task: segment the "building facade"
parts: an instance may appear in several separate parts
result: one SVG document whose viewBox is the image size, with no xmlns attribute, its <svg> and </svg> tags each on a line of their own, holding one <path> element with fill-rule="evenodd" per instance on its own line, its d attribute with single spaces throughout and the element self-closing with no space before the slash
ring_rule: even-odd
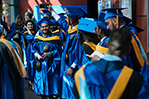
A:
<svg viewBox="0 0 149 99">
<path fill-rule="evenodd" d="M 65 6 L 66 5 L 72 6 L 75 5 L 86 5 L 88 10 L 88 14 L 92 17 L 97 18 L 98 16 L 99 6 L 100 8 L 99 3 L 102 2 L 102 7 L 128 7 L 128 9 L 125 14 L 129 17 L 133 19 L 134 21 L 133 23 L 145 30 L 137 35 L 139 36 L 139 37 L 141 41 L 145 51 L 148 49 L 148 45 L 149 23 L 149 10 L 148 12 L 149 6 L 149 0 L 80 0 L 60 0 L 4 0 L 0 1 L 2 2 L 1 4 L 5 2 L 9 4 L 9 10 L 8 8 L 9 13 L 8 17 L 6 19 L 9 25 L 14 21 L 17 14 L 21 14 L 24 18 L 24 15 L 26 11 L 30 11 L 33 12 L 33 6 L 37 6 L 41 4 L 43 4 L 49 2 L 53 5 Z"/>
</svg>

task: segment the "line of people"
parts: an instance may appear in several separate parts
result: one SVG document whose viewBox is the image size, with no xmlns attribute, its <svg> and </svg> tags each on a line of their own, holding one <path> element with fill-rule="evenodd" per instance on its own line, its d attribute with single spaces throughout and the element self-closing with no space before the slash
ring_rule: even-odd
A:
<svg viewBox="0 0 149 99">
<path fill-rule="evenodd" d="M 88 18 L 86 17 L 86 13 L 80 8 L 74 8 L 68 7 L 66 11 L 67 17 L 64 13 L 58 14 L 53 10 L 49 3 L 47 10 L 43 10 L 44 14 L 43 18 L 39 22 L 35 24 L 33 20 L 27 18 L 31 18 L 29 13 L 29 17 L 26 17 L 27 21 L 23 23 L 21 15 L 17 16 L 16 21 L 11 25 L 10 30 L 5 38 L 1 42 L 7 41 L 11 45 L 14 50 L 13 52 L 9 52 L 13 55 L 8 57 L 8 61 L 5 56 L 8 52 L 5 54 L 3 53 L 4 49 L 1 52 L 0 63 L 2 64 L 0 70 L 0 98 L 5 99 L 20 99 L 24 99 L 24 91 L 22 83 L 23 78 L 29 80 L 29 84 L 36 95 L 40 95 L 43 99 L 51 98 L 50 99 L 64 98 L 69 99 L 74 99 L 78 98 L 85 99 L 103 99 L 107 98 L 111 99 L 115 98 L 144 98 L 142 99 L 149 98 L 148 91 L 149 93 L 148 75 L 149 69 L 147 65 L 146 66 L 147 57 L 137 36 L 138 31 L 143 31 L 131 23 L 132 20 L 124 16 L 121 11 L 124 8 L 116 8 L 104 9 L 100 14 L 98 19 Z M 13 67 L 10 67 L 8 64 L 12 56 L 15 61 Z M 1 36 L 3 36 L 3 26 L 1 26 Z M 20 58 L 20 64 L 18 64 L 16 59 Z M 2 43 L 3 47 L 7 43 Z M 4 87 L 4 85 L 9 85 L 9 87 Z M 10 86 L 11 91 L 7 91 Z M 18 55 L 13 56 L 14 52 Z M 37 30 L 37 25 L 39 26 L 39 30 Z M 6 75 L 4 71 L 8 71 Z M 102 13 L 107 10 L 107 13 Z M 17 47 L 18 44 L 21 47 Z"/>
</svg>

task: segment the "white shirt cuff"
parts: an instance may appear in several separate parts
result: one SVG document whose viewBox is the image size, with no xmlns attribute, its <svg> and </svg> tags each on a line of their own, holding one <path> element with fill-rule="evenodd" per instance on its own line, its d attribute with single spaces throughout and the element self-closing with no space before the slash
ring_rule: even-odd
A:
<svg viewBox="0 0 149 99">
<path fill-rule="evenodd" d="M 39 54 L 37 52 L 33 54 L 35 55 L 34 56 L 37 58 Z"/>
<path fill-rule="evenodd" d="M 78 65 L 74 63 L 70 66 L 73 68 L 74 68 Z"/>
</svg>

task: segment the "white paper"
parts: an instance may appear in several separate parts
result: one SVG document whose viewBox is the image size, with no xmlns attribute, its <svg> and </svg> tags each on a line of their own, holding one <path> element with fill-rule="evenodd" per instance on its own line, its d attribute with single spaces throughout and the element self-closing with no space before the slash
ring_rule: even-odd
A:
<svg viewBox="0 0 149 99">
<path fill-rule="evenodd" d="M 101 58 L 103 58 L 104 54 L 101 53 L 97 51 L 95 51 L 89 56 L 94 57 L 94 55 L 96 55 L 100 57 Z"/>
</svg>

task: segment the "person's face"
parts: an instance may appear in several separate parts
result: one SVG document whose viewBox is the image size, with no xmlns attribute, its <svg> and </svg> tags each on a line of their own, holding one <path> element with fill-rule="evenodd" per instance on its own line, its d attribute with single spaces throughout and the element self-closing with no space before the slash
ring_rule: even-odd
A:
<svg viewBox="0 0 149 99">
<path fill-rule="evenodd" d="M 95 31 L 94 32 L 97 36 L 100 40 L 101 39 L 103 35 L 101 32 L 102 32 L 101 29 L 101 27 L 100 29 L 98 25 L 97 24 Z"/>
<path fill-rule="evenodd" d="M 98 26 L 99 25 L 97 25 L 94 32 L 97 36 L 98 37 L 99 37 L 101 33 L 100 34 L 100 30 Z"/>
<path fill-rule="evenodd" d="M 32 22 L 28 22 L 27 24 L 27 28 L 30 30 L 34 29 L 33 28 L 33 23 Z"/>
<path fill-rule="evenodd" d="M 29 16 L 25 15 L 25 21 L 30 20 Z"/>
<path fill-rule="evenodd" d="M 115 24 L 116 24 L 114 19 L 106 19 L 105 22 L 107 26 L 107 29 L 111 31 L 115 29 L 116 28 Z"/>
<path fill-rule="evenodd" d="M 47 34 L 48 33 L 50 28 L 48 24 L 46 23 L 42 23 L 40 29 L 44 34 Z"/>
<path fill-rule="evenodd" d="M 51 24 L 50 28 L 52 31 L 57 29 L 58 27 L 57 23 L 56 23 L 52 25 Z"/>
<path fill-rule="evenodd" d="M 16 21 L 21 22 L 21 17 L 18 17 L 18 20 Z"/>
</svg>

